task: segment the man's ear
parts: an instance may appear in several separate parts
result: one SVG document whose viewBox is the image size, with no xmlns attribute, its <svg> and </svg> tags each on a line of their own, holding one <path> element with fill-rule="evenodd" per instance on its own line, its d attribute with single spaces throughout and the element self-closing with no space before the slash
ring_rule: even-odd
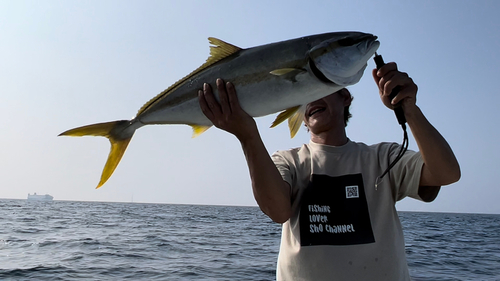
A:
<svg viewBox="0 0 500 281">
<path fill-rule="evenodd" d="M 350 106 L 353 99 L 353 98 L 350 92 L 345 87 L 343 90 L 342 88 L 341 94 L 344 100 L 344 106 Z"/>
</svg>

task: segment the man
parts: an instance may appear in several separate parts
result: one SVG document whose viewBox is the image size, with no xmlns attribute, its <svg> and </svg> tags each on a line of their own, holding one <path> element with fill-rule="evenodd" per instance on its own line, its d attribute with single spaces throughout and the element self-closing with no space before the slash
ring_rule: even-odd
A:
<svg viewBox="0 0 500 281">
<path fill-rule="evenodd" d="M 216 81 L 220 102 L 216 101 L 208 84 L 199 93 L 200 107 L 215 126 L 236 136 L 241 143 L 249 168 L 254 196 L 261 210 L 274 221 L 283 224 L 282 236 L 277 271 L 277 280 L 410 280 L 406 260 L 402 230 L 395 207 L 395 202 L 408 196 L 427 202 L 433 202 L 442 186 L 458 181 L 460 177 L 460 167 L 448 143 L 426 119 L 416 104 L 417 86 L 407 74 L 399 71 L 395 63 L 390 63 L 372 72 L 382 101 L 389 109 L 399 102 L 404 111 L 407 122 L 419 147 L 419 152 L 408 151 L 383 179 L 378 178 L 398 154 L 400 146 L 393 143 L 383 143 L 371 146 L 350 141 L 345 133 L 346 120 L 345 116 L 352 100 L 350 93 L 344 89 L 308 105 L 303 119 L 311 135 L 310 143 L 287 151 L 279 151 L 270 157 L 261 139 L 254 119 L 243 111 L 239 105 L 234 86 L 219 79 Z M 388 96 L 397 85 L 401 87 L 399 94 L 391 101 Z"/>
</svg>

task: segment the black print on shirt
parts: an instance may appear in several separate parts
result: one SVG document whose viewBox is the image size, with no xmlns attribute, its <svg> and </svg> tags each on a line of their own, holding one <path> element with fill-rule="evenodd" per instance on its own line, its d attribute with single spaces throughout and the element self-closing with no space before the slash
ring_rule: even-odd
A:
<svg viewBox="0 0 500 281">
<path fill-rule="evenodd" d="M 365 193 L 362 176 L 361 174 L 347 175 L 336 177 L 332 177 L 325 175 L 316 175 L 312 174 L 312 179 L 302 198 L 299 221 L 300 227 L 301 246 L 326 245 L 349 245 L 373 243 L 375 240 L 373 234 Z"/>
</svg>

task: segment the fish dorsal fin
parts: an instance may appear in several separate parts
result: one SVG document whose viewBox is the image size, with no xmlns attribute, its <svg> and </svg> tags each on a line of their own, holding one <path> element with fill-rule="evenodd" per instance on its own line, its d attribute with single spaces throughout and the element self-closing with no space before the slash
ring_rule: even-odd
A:
<svg viewBox="0 0 500 281">
<path fill-rule="evenodd" d="M 213 37 L 209 37 L 208 39 L 210 44 L 214 45 L 210 47 L 210 56 L 202 67 L 205 66 L 205 67 L 210 65 L 237 52 L 243 49 Z"/>
<path fill-rule="evenodd" d="M 200 135 L 210 128 L 211 128 L 211 126 L 193 125 L 189 125 L 192 127 L 193 131 L 192 139 Z"/>
<path fill-rule="evenodd" d="M 271 128 L 275 127 L 287 119 L 288 119 L 288 121 L 291 139 L 295 136 L 299 129 L 301 125 L 303 120 L 306 107 L 305 105 L 301 105 L 303 106 L 298 106 L 290 108 L 280 113 L 272 124 Z"/>
<path fill-rule="evenodd" d="M 183 78 L 178 81 L 162 92 L 153 98 L 141 107 L 137 114 L 137 116 L 141 114 L 151 107 L 160 100 L 164 97 L 168 95 L 180 86 L 184 82 L 206 68 L 227 57 L 243 49 L 216 38 L 210 37 L 208 39 L 210 44 L 214 45 L 210 47 L 210 55 L 206 62 L 195 70 Z"/>
</svg>

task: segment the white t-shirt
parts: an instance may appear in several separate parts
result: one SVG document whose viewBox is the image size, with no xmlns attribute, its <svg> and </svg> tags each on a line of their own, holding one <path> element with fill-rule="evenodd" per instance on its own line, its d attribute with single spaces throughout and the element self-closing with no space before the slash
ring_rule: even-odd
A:
<svg viewBox="0 0 500 281">
<path fill-rule="evenodd" d="M 284 180 L 290 184 L 292 193 L 292 216 L 283 226 L 280 250 L 277 269 L 277 280 L 386 280 L 410 280 L 406 259 L 403 232 L 395 206 L 396 201 L 408 196 L 421 200 L 418 193 L 421 170 L 423 163 L 420 153 L 408 150 L 403 157 L 375 187 L 376 180 L 384 171 L 399 152 L 400 146 L 395 143 L 383 143 L 369 146 L 365 144 L 349 141 L 345 145 L 337 147 L 317 144 L 312 142 L 299 148 L 276 152 L 272 158 Z"/>
</svg>

